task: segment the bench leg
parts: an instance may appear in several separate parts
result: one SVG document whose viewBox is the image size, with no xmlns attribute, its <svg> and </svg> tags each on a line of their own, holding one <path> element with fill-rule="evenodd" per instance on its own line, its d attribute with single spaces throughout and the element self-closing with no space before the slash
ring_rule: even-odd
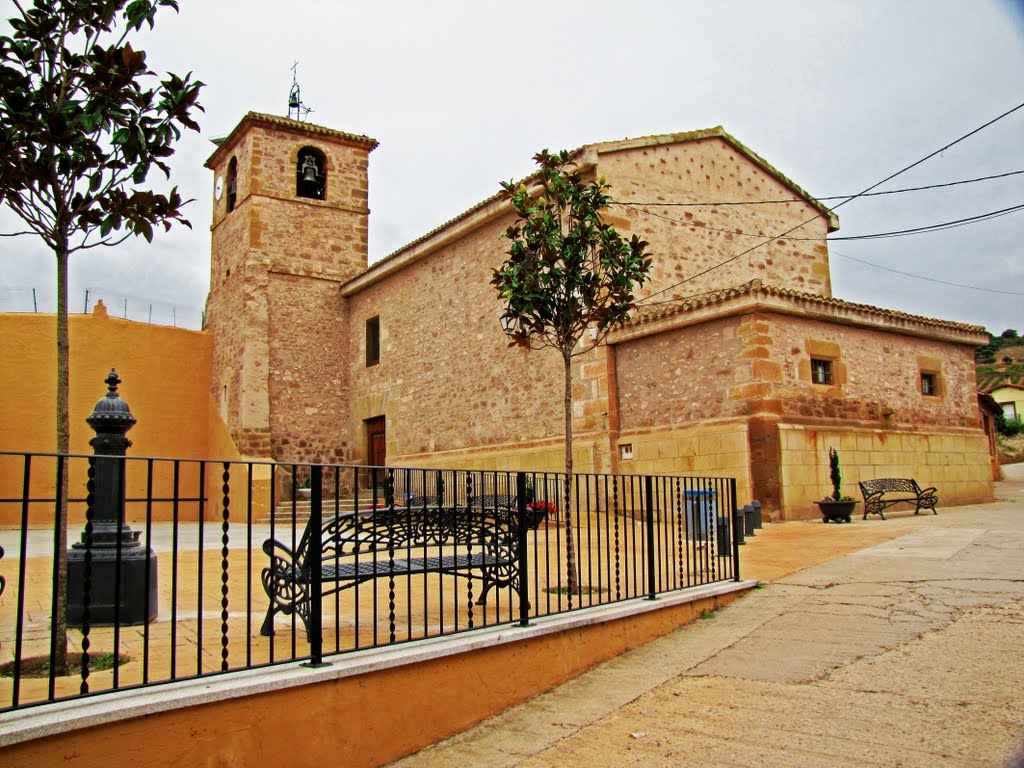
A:
<svg viewBox="0 0 1024 768">
<path fill-rule="evenodd" d="M 273 620 L 275 611 L 272 603 L 269 607 L 263 623 L 260 630 L 260 635 L 268 637 L 274 635 Z"/>
<path fill-rule="evenodd" d="M 483 579 L 483 588 L 480 595 L 475 602 L 476 605 L 481 606 L 486 606 L 487 600 L 487 594 L 494 585 L 494 582 L 488 580 L 485 575 Z"/>
</svg>

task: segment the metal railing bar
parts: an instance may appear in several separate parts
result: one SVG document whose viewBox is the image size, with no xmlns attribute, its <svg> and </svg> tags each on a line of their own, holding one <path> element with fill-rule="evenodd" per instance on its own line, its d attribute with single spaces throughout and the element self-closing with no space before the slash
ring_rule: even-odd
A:
<svg viewBox="0 0 1024 768">
<path fill-rule="evenodd" d="M 179 561 L 178 553 L 179 541 L 179 520 L 180 506 L 177 496 L 180 485 L 180 462 L 175 460 L 173 464 L 173 484 L 174 494 L 172 510 L 172 558 L 171 607 L 170 658 L 170 676 L 172 680 L 176 679 L 177 665 L 177 620 Z"/>
<path fill-rule="evenodd" d="M 203 622 L 203 607 L 205 534 L 205 506 L 200 506 L 198 510 L 198 524 L 197 585 L 196 658 L 196 668 L 197 674 L 202 674 Z M 200 495 L 206 487 L 206 463 L 200 465 L 199 476 Z"/>
<path fill-rule="evenodd" d="M 147 619 L 144 624 L 143 635 L 143 684 L 148 683 L 149 679 L 150 631 L 150 623 L 148 619 L 151 608 L 150 602 L 151 582 L 151 571 L 148 560 L 152 545 L 152 503 L 147 503 L 146 510 L 145 533 L 145 545 L 147 560 L 147 565 L 144 578 L 145 612 Z M 146 477 L 147 493 L 151 495 L 153 484 L 153 460 L 147 460 L 147 473 Z"/>
</svg>

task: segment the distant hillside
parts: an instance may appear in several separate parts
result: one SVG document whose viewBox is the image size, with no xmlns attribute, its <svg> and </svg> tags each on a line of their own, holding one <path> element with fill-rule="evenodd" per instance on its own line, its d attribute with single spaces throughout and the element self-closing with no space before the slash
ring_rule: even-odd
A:
<svg viewBox="0 0 1024 768">
<path fill-rule="evenodd" d="M 1012 365 L 988 365 L 978 364 L 976 368 L 977 372 L 977 385 L 979 390 L 989 391 L 1005 384 L 1013 384 L 1024 386 L 1024 362 Z"/>
<path fill-rule="evenodd" d="M 1024 341 L 1018 336 L 1016 331 L 1008 330 L 1002 336 L 994 337 L 990 336 L 990 344 L 975 349 L 975 354 L 978 390 L 989 391 L 1005 384 L 1015 384 L 1024 386 Z"/>
</svg>

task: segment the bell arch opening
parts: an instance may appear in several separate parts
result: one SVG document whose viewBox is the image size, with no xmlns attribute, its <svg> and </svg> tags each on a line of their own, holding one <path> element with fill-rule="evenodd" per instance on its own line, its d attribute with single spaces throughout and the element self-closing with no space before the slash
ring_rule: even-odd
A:
<svg viewBox="0 0 1024 768">
<path fill-rule="evenodd" d="M 296 196 L 313 199 L 324 200 L 326 195 L 327 175 L 327 166 L 325 153 L 313 147 L 308 146 L 301 149 L 298 154 L 296 164 Z"/>
</svg>

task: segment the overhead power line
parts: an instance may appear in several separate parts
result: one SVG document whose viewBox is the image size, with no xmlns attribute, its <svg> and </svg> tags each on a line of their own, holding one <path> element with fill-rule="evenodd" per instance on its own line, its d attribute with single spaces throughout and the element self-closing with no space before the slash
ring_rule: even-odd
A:
<svg viewBox="0 0 1024 768">
<path fill-rule="evenodd" d="M 1024 296 L 1024 292 L 1019 292 L 999 290 L 957 283 L 903 271 L 873 263 L 833 250 L 830 252 L 843 258 L 863 264 L 867 266 L 901 275 L 936 283 L 954 287 L 1005 295 L 1018 296 Z"/>
<path fill-rule="evenodd" d="M 975 216 L 932 225 L 889 232 L 855 236 L 829 237 L 829 242 L 888 238 L 941 231 L 1001 217 L 1024 209 L 1024 204 L 1011 207 Z M 801 238 L 810 240 L 814 238 Z"/>
<path fill-rule="evenodd" d="M 634 207 L 719 207 L 782 204 L 797 202 L 806 202 L 807 198 L 784 198 L 772 200 L 733 201 L 685 202 L 641 202 L 612 200 L 610 204 Z M 1024 170 L 1017 170 L 1004 173 L 931 185 L 865 193 L 859 196 L 864 197 L 882 196 L 938 189 L 1010 177 L 1024 174 Z M 821 196 L 813 198 L 819 201 L 845 199 L 850 195 L 838 195 L 836 196 Z"/>
<path fill-rule="evenodd" d="M 1014 107 L 914 162 L 854 195 L 850 196 L 833 207 L 834 210 L 853 200 L 865 195 L 885 183 L 921 164 L 1019 110 L 1024 108 L 1024 101 Z M 738 253 L 729 258 L 698 273 L 666 287 L 637 302 L 638 306 L 647 303 L 653 298 L 736 260 L 749 253 L 761 247 L 793 232 L 818 218 L 815 216 L 773 237 L 769 238 Z"/>
<path fill-rule="evenodd" d="M 1024 203 L 1014 206 L 960 219 L 901 230 L 850 236 L 824 237 L 803 237 L 779 236 L 771 239 L 776 240 L 803 241 L 825 241 L 832 242 L 839 241 L 881 239 L 941 231 L 981 222 L 1024 210 Z M 685 226 L 745 237 L 764 238 L 769 237 L 763 233 L 751 233 L 720 227 L 715 227 L 690 221 L 682 221 L 639 208 L 643 214 Z"/>
</svg>

